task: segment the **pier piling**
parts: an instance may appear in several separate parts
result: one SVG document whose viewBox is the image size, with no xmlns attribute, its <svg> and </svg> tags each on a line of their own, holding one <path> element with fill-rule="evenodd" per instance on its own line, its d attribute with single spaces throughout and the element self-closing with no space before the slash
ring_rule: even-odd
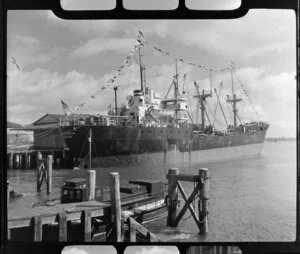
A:
<svg viewBox="0 0 300 254">
<path fill-rule="evenodd" d="M 93 200 L 95 199 L 95 195 L 96 179 L 96 171 L 94 170 L 87 170 L 86 173 L 86 177 L 87 179 L 86 184 L 87 182 L 86 191 L 86 200 L 88 201 Z"/>
<path fill-rule="evenodd" d="M 40 192 L 42 185 L 43 181 L 45 180 L 47 188 L 47 194 L 50 194 L 52 190 L 52 156 L 50 155 L 48 155 L 47 159 L 42 159 L 42 155 L 39 153 L 37 156 L 37 175 L 36 173 L 37 179 L 37 192 Z"/>
<path fill-rule="evenodd" d="M 9 204 L 10 195 L 10 191 L 9 182 L 7 179 L 7 185 L 6 183 L 7 191 L 7 204 Z"/>
<path fill-rule="evenodd" d="M 91 240 L 91 211 L 87 210 L 83 210 L 81 216 L 81 222 L 83 226 L 83 241 L 88 242 L 92 241 Z"/>
<path fill-rule="evenodd" d="M 198 228 L 199 228 L 200 234 L 204 234 L 208 232 L 208 220 L 207 216 L 208 212 L 208 194 L 209 190 L 208 173 L 208 168 L 203 168 L 199 169 L 199 174 L 195 175 L 179 174 L 179 170 L 174 168 L 169 170 L 166 176 L 168 180 L 168 195 L 166 199 L 168 208 L 167 226 L 176 227 L 183 217 L 187 210 L 189 210 Z M 184 189 L 180 182 L 182 181 L 188 182 L 192 182 L 195 184 L 194 188 L 192 192 L 188 197 L 184 190 Z M 185 203 L 183 207 L 177 215 L 178 199 L 178 189 Z M 199 198 L 198 205 L 198 209 L 199 215 L 198 217 L 195 211 L 195 205 L 192 205 L 193 201 L 197 198 L 197 193 Z"/>
<path fill-rule="evenodd" d="M 42 241 L 42 218 L 39 216 L 34 216 L 32 219 L 31 224 L 32 222 L 33 236 L 33 241 L 36 242 Z"/>
<path fill-rule="evenodd" d="M 62 212 L 58 214 L 57 213 L 58 229 L 58 241 L 67 241 L 67 217 L 66 212 Z"/>
<path fill-rule="evenodd" d="M 178 196 L 178 192 L 177 183 L 178 182 L 176 178 L 170 177 L 168 180 L 168 199 L 169 204 L 168 205 L 168 209 L 167 226 L 171 226 L 172 227 L 176 226 L 175 223 L 177 215 Z M 176 168 L 172 168 L 168 170 L 168 175 L 177 175 L 179 174 L 179 170 Z"/>
<path fill-rule="evenodd" d="M 207 168 L 202 168 L 200 169 L 199 170 L 199 175 L 201 179 L 202 183 L 201 190 L 200 188 L 199 206 L 199 211 L 200 229 L 200 234 L 204 234 L 208 232 L 208 216 L 207 218 L 208 210 L 209 188 L 209 172 Z"/>
<path fill-rule="evenodd" d="M 111 217 L 112 227 L 113 235 L 112 233 L 113 241 L 116 242 L 121 242 L 122 240 L 121 227 L 121 210 L 120 189 L 120 185 L 119 174 L 115 172 L 114 173 L 110 173 L 110 189 L 111 209 Z"/>
<path fill-rule="evenodd" d="M 48 155 L 47 160 L 47 166 L 46 170 L 47 174 L 46 180 L 47 188 L 47 194 L 50 194 L 52 190 L 52 164 L 53 166 L 52 159 L 52 155 Z"/>
</svg>

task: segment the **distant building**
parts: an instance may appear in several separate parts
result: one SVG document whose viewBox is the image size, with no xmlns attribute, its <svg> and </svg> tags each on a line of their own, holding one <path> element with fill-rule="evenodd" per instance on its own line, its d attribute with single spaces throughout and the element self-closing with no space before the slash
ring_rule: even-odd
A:
<svg viewBox="0 0 300 254">
<path fill-rule="evenodd" d="M 42 150 L 59 151 L 66 150 L 67 148 L 61 131 L 59 127 L 60 119 L 65 115 L 53 114 L 46 114 L 40 118 L 33 123 L 25 128 L 33 130 L 34 134 L 34 146 L 36 150 Z"/>
<path fill-rule="evenodd" d="M 32 149 L 33 143 L 33 131 L 24 131 L 22 125 L 10 122 L 7 122 L 7 151 L 8 153 L 15 152 L 25 152 L 31 149 Z"/>
<path fill-rule="evenodd" d="M 65 115 L 53 114 L 48 114 L 48 113 L 43 116 L 31 124 L 19 129 L 23 131 L 29 131 L 33 132 L 33 144 L 32 148 L 37 152 L 41 152 L 44 156 L 48 155 L 52 155 L 53 159 L 54 167 L 59 168 L 64 167 L 73 167 L 73 158 L 69 151 L 67 147 L 62 133 L 59 127 L 60 123 L 60 119 Z"/>
</svg>

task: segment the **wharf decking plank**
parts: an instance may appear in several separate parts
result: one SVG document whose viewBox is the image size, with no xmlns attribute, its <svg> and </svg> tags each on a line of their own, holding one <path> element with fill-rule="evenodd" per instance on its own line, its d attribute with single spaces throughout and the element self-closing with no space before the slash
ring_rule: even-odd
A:
<svg viewBox="0 0 300 254">
<path fill-rule="evenodd" d="M 88 201 L 75 203 L 61 204 L 56 204 L 52 206 L 43 206 L 30 208 L 23 208 L 17 211 L 15 211 L 8 209 L 8 228 L 12 228 L 25 227 L 30 226 L 30 222 L 33 216 L 40 216 L 42 219 L 42 224 L 46 224 L 55 223 L 57 214 L 65 212 L 67 216 L 67 221 L 74 220 L 80 220 L 82 211 L 87 210 L 91 211 L 91 217 L 96 217 L 105 215 L 109 213 L 110 205 L 108 204 L 96 201 Z"/>
</svg>

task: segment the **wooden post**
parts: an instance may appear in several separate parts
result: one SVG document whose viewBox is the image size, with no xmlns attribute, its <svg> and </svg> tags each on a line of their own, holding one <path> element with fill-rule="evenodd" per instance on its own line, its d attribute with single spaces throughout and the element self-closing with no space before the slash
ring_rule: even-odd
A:
<svg viewBox="0 0 300 254">
<path fill-rule="evenodd" d="M 52 164 L 53 166 L 52 161 L 52 155 L 48 155 L 47 160 L 47 171 L 46 169 L 47 177 L 47 183 L 46 181 L 47 187 L 47 194 L 50 194 L 52 190 Z"/>
<path fill-rule="evenodd" d="M 9 204 L 10 192 L 9 182 L 7 179 L 7 187 L 6 185 L 7 189 L 7 204 Z"/>
<path fill-rule="evenodd" d="M 23 164 L 23 154 L 20 154 L 19 157 L 20 162 L 19 163 L 19 167 L 20 169 L 24 169 Z"/>
<path fill-rule="evenodd" d="M 28 167 L 30 170 L 32 166 L 31 165 L 31 154 L 28 154 Z"/>
<path fill-rule="evenodd" d="M 202 168 L 200 169 L 199 170 L 199 175 L 203 184 L 202 185 L 200 190 L 199 207 L 199 212 L 200 230 L 200 234 L 203 234 L 208 233 L 208 215 L 207 217 L 208 212 L 208 208 L 209 190 L 209 172 L 207 168 Z"/>
<path fill-rule="evenodd" d="M 17 166 L 17 154 L 14 154 L 13 159 L 13 168 L 15 169 L 19 168 Z"/>
<path fill-rule="evenodd" d="M 113 231 L 113 241 L 116 242 L 121 242 L 122 238 L 121 231 L 121 208 L 120 191 L 120 187 L 119 174 L 115 172 L 111 173 L 110 174 L 110 189 L 111 209 L 111 219 Z"/>
<path fill-rule="evenodd" d="M 20 163 L 19 154 L 16 154 L 16 168 L 19 169 L 20 167 Z"/>
<path fill-rule="evenodd" d="M 62 212 L 57 215 L 58 227 L 58 241 L 67 241 L 67 217 L 66 212 Z"/>
<path fill-rule="evenodd" d="M 25 163 L 24 168 L 27 169 L 28 169 L 28 152 L 25 152 L 25 156 L 24 154 L 25 158 Z"/>
<path fill-rule="evenodd" d="M 37 192 L 41 191 L 40 190 L 40 179 L 41 171 L 40 167 L 41 169 L 41 163 L 42 155 L 43 154 L 39 153 L 37 155 L 37 175 L 36 173 L 37 179 Z"/>
<path fill-rule="evenodd" d="M 87 181 L 85 182 L 87 183 L 86 190 L 86 200 L 88 201 L 93 200 L 95 199 L 95 195 L 96 179 L 96 171 L 94 170 L 87 170 L 86 173 L 86 177 Z"/>
<path fill-rule="evenodd" d="M 34 216 L 33 218 L 32 216 L 32 220 L 31 222 L 33 230 L 33 240 L 34 242 L 41 241 L 42 241 L 42 220 L 40 216 Z"/>
<path fill-rule="evenodd" d="M 9 168 L 12 169 L 13 169 L 13 159 L 14 155 L 12 151 L 10 154 L 9 164 Z"/>
<path fill-rule="evenodd" d="M 129 231 L 129 242 L 136 242 L 136 228 L 132 218 L 128 217 L 127 220 Z"/>
<path fill-rule="evenodd" d="M 81 216 L 81 222 L 83 226 L 83 241 L 86 242 L 90 242 L 91 240 L 91 211 L 89 210 L 83 210 Z"/>
<path fill-rule="evenodd" d="M 167 226 L 171 226 L 172 227 L 176 226 L 175 223 L 175 222 L 177 215 L 178 194 L 177 182 L 178 181 L 174 179 L 170 177 L 169 179 L 168 177 L 168 198 L 169 200 L 168 209 Z M 172 168 L 168 170 L 168 174 L 171 175 L 177 175 L 179 174 L 179 170 L 176 168 Z"/>
</svg>

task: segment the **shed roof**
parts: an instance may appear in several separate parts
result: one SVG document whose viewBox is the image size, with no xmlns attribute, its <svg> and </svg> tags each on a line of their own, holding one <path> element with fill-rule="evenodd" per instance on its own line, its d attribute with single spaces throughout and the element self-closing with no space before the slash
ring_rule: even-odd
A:
<svg viewBox="0 0 300 254">
<path fill-rule="evenodd" d="M 46 114 L 37 120 L 33 123 L 31 124 L 34 125 L 41 125 L 55 123 L 59 123 L 61 117 L 64 117 L 64 115 L 60 114 L 50 114 L 48 113 Z"/>
</svg>

